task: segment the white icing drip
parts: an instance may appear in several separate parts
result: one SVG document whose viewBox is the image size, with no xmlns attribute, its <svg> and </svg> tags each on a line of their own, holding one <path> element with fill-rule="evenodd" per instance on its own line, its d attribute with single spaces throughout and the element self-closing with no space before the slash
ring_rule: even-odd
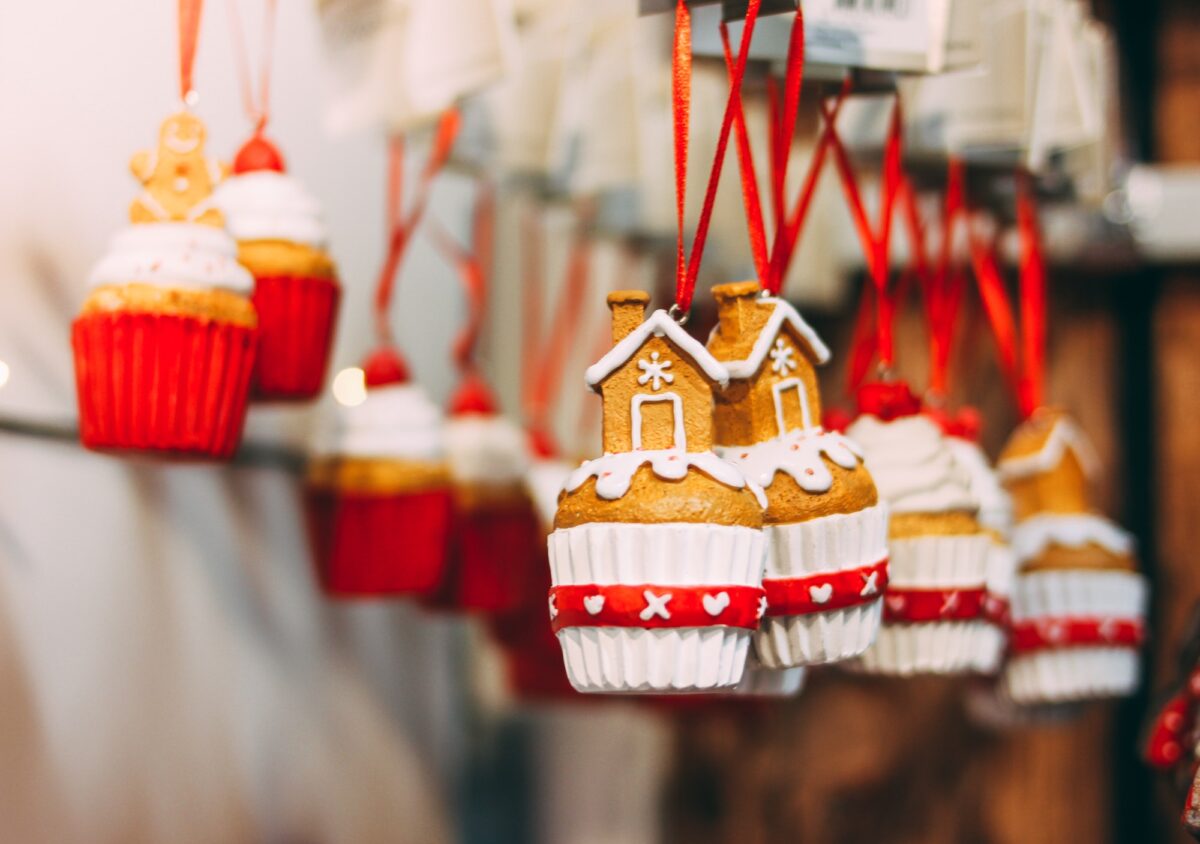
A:
<svg viewBox="0 0 1200 844">
<path fill-rule="evenodd" d="M 325 248 L 329 236 L 317 200 L 295 179 L 287 174 L 265 170 L 232 176 L 223 182 L 213 195 L 214 202 L 224 213 L 229 232 L 237 241 L 280 240 L 303 244 L 319 249 Z"/>
<path fill-rule="evenodd" d="M 725 387 L 730 377 L 726 367 L 715 359 L 702 344 L 693 338 L 666 311 L 660 309 L 651 314 L 645 321 L 616 344 L 598 361 L 586 370 L 585 379 L 588 386 L 595 390 L 602 381 L 630 360 L 642 347 L 651 336 L 665 336 L 685 354 L 713 381 Z"/>
<path fill-rule="evenodd" d="M 1074 549 L 1093 543 L 1116 555 L 1131 554 L 1134 548 L 1134 540 L 1130 534 L 1104 517 L 1093 514 L 1046 514 L 1033 517 L 1019 523 L 1013 531 L 1013 546 L 1019 559 L 1024 561 L 1040 555 L 1050 544 Z"/>
<path fill-rule="evenodd" d="M 1013 523 L 1013 500 L 1001 484 L 998 475 L 992 468 L 987 457 L 978 444 L 960 437 L 948 436 L 946 442 L 957 462 L 969 476 L 969 490 L 979 503 L 978 521 L 986 529 L 995 531 L 1006 537 L 1011 534 Z"/>
<path fill-rule="evenodd" d="M 822 457 L 845 469 L 853 469 L 859 465 L 862 454 L 858 446 L 840 433 L 827 432 L 817 428 L 806 431 L 799 431 L 749 446 L 718 448 L 722 457 L 738 466 L 749 479 L 765 488 L 769 488 L 779 470 L 790 475 L 801 488 L 810 493 L 825 493 L 833 486 L 833 476 Z"/>
<path fill-rule="evenodd" d="M 412 383 L 368 388 L 365 401 L 352 407 L 340 407 L 336 429 L 323 445 L 316 449 L 317 453 L 336 454 L 357 457 L 370 457 L 436 461 L 445 456 L 444 426 L 441 412 L 421 387 Z"/>
<path fill-rule="evenodd" d="M 471 483 L 500 484 L 519 481 L 524 477 L 530 460 L 527 437 L 523 430 L 504 417 L 479 414 L 464 414 L 450 419 L 446 429 L 446 441 L 452 477 L 458 481 Z"/>
<path fill-rule="evenodd" d="M 569 491 L 575 490 L 592 477 L 596 477 L 596 494 L 603 499 L 615 500 L 624 496 L 629 490 L 634 475 L 641 466 L 649 464 L 654 475 L 665 480 L 682 480 L 693 466 L 719 482 L 736 489 L 749 488 L 764 509 L 768 504 L 760 486 L 747 480 L 739 468 L 711 452 L 689 452 L 678 449 L 644 450 L 607 454 L 584 463 L 570 474 L 564 487 Z"/>
<path fill-rule="evenodd" d="M 111 241 L 109 251 L 94 267 L 88 281 L 92 287 L 110 284 L 141 283 L 167 287 L 198 289 L 218 288 L 246 294 L 253 289 L 253 278 L 237 261 L 237 245 L 224 229 L 202 224 L 181 222 L 133 224 L 118 232 Z"/>
<path fill-rule="evenodd" d="M 906 416 L 887 423 L 870 415 L 859 417 L 846 432 L 861 445 L 866 463 L 880 495 L 893 513 L 939 513 L 954 510 L 977 511 L 979 503 L 969 490 L 969 476 L 955 460 L 940 429 L 927 417 L 918 415 Z"/>
</svg>

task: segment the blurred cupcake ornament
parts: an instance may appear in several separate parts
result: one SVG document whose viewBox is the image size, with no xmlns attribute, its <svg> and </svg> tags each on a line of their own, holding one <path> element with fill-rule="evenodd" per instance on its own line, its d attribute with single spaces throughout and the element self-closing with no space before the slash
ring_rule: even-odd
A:
<svg viewBox="0 0 1200 844">
<path fill-rule="evenodd" d="M 180 2 L 181 96 L 185 107 L 161 124 L 157 149 L 136 154 L 130 168 L 145 188 L 129 209 L 131 225 L 119 232 L 89 278 L 91 291 L 72 327 L 72 334 L 82 443 L 92 449 L 150 452 L 196 458 L 229 459 L 240 441 L 259 333 L 257 315 L 250 299 L 253 279 L 237 262 L 236 247 L 211 196 L 225 170 L 205 154 L 206 129 L 187 104 L 194 99 L 191 79 L 201 3 Z"/>
<path fill-rule="evenodd" d="M 238 260 L 254 275 L 253 301 L 259 316 L 260 340 L 253 385 L 253 398 L 269 401 L 302 401 L 314 398 L 320 393 L 328 367 L 340 294 L 335 264 L 328 253 L 328 234 L 317 200 L 287 171 L 281 152 L 264 134 L 268 121 L 268 96 L 276 1 L 265 0 L 264 48 L 257 101 L 253 92 L 237 2 L 230 3 L 230 19 L 245 109 L 255 126 L 252 136 L 235 154 L 232 174 L 214 195 L 214 202 L 224 213 L 229 230 L 238 243 Z"/>
<path fill-rule="evenodd" d="M 407 214 L 401 212 L 400 182 L 403 169 L 403 143 L 397 138 L 390 143 L 387 215 L 388 248 L 377 284 L 374 306 L 377 348 L 363 363 L 361 395 L 337 396 L 341 405 L 331 435 L 317 445 L 306 481 L 310 530 L 321 585 L 330 596 L 350 598 L 433 594 L 444 580 L 452 520 L 452 494 L 443 415 L 421 387 L 410 379 L 409 369 L 394 340 L 390 319 L 396 276 L 406 248 L 422 216 L 432 180 L 445 161 L 457 130 L 457 114 L 451 111 L 442 117 L 416 199 Z"/>
<path fill-rule="evenodd" d="M 718 393 L 714 421 L 718 452 L 764 489 L 768 504 L 763 518 L 768 554 L 763 584 L 769 605 L 754 646 L 764 666 L 777 669 L 842 660 L 860 655 L 873 642 L 880 624 L 882 598 L 888 581 L 887 515 L 857 445 L 840 433 L 823 431 L 815 366 L 829 360 L 828 348 L 789 303 L 778 297 L 761 295 L 756 281 L 715 286 L 718 320 L 707 347 L 730 373 L 729 385 Z"/>
</svg>

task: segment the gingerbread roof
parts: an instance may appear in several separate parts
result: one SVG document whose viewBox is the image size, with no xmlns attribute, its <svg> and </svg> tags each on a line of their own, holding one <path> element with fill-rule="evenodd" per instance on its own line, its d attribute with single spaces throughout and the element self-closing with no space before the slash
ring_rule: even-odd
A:
<svg viewBox="0 0 1200 844">
<path fill-rule="evenodd" d="M 816 362 L 821 365 L 829 360 L 830 352 L 817 334 L 790 304 L 781 298 L 761 296 L 758 282 L 747 281 L 717 285 L 712 289 L 718 303 L 718 322 L 709 337 L 708 348 L 729 370 L 731 378 L 739 379 L 750 378 L 758 371 L 771 349 L 774 341 L 784 326 L 788 325 L 809 348 Z"/>
<path fill-rule="evenodd" d="M 1059 464 L 1069 449 L 1076 456 L 1086 476 L 1092 477 L 1097 470 L 1099 462 L 1092 445 L 1082 430 L 1063 410 L 1042 409 L 1015 430 L 997 461 L 997 472 L 1002 480 L 1014 480 L 1049 471 Z"/>
<path fill-rule="evenodd" d="M 709 379 L 723 387 L 727 385 L 730 377 L 728 369 L 710 353 L 700 342 L 696 340 L 665 310 L 660 309 L 655 311 L 642 323 L 619 341 L 599 360 L 585 371 L 585 379 L 588 386 L 596 392 L 606 378 L 634 357 L 651 336 L 664 336 L 683 352 Z"/>
</svg>

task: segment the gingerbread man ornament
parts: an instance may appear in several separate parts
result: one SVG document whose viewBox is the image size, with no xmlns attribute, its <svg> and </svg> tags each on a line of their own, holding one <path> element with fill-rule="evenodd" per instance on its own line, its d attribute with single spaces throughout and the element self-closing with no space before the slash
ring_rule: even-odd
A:
<svg viewBox="0 0 1200 844">
<path fill-rule="evenodd" d="M 222 214 L 211 203 L 211 192 L 225 176 L 227 167 L 203 154 L 207 131 L 199 118 L 187 111 L 182 111 L 166 119 L 160 129 L 157 149 L 138 152 L 131 161 L 131 170 L 145 188 L 130 207 L 130 220 L 135 223 L 181 221 L 220 226 L 224 224 Z"/>
</svg>

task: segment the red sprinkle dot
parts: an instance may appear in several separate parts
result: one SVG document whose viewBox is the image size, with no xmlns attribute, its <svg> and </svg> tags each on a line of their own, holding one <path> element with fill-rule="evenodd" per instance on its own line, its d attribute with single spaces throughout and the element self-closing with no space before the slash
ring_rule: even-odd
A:
<svg viewBox="0 0 1200 844">
<path fill-rule="evenodd" d="M 810 468 L 809 468 L 804 471 L 808 475 L 812 475 L 814 474 L 814 470 Z"/>
<path fill-rule="evenodd" d="M 607 477 L 611 476 L 612 472 L 610 471 L 606 471 L 601 473 L 601 477 Z"/>
<path fill-rule="evenodd" d="M 744 452 L 740 455 L 741 459 L 745 459 L 748 458 L 749 454 L 748 452 Z"/>
<path fill-rule="evenodd" d="M 674 461 L 678 459 L 676 455 L 672 455 L 668 457 L 669 462 L 670 461 Z"/>
<path fill-rule="evenodd" d="M 799 449 L 799 445 L 797 444 L 793 444 L 790 446 L 790 450 L 794 451 L 798 451 Z"/>
</svg>

